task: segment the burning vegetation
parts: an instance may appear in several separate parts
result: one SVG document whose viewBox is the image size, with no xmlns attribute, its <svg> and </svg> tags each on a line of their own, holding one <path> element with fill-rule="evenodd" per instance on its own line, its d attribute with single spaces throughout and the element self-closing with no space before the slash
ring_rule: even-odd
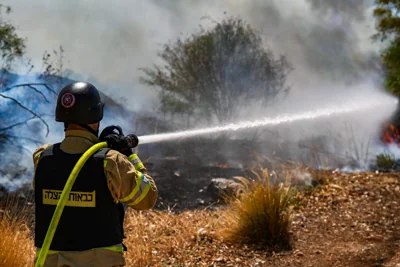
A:
<svg viewBox="0 0 400 267">
<path fill-rule="evenodd" d="M 389 118 L 382 124 L 381 129 L 381 133 L 380 140 L 386 145 L 393 145 L 400 146 L 400 105 L 398 104 L 396 109 L 390 118 Z"/>
<path fill-rule="evenodd" d="M 391 122 L 385 122 L 383 126 L 383 133 L 381 139 L 386 145 L 390 145 L 394 144 L 398 146 L 400 146 L 400 133 L 399 128 L 395 125 L 398 125 L 399 122 L 395 122 L 389 123 Z"/>
<path fill-rule="evenodd" d="M 395 113 L 390 120 L 383 123 L 381 136 L 380 140 L 386 148 L 384 153 L 378 154 L 376 157 L 376 164 L 377 168 L 385 170 L 393 170 L 397 167 L 395 154 L 391 153 L 392 150 L 400 148 L 400 111 L 398 107 Z"/>
</svg>

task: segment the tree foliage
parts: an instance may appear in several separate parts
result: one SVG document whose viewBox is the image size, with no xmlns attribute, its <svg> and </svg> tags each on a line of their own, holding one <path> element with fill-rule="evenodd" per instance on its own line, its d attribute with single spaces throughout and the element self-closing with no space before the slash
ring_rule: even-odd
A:
<svg viewBox="0 0 400 267">
<path fill-rule="evenodd" d="M 376 26 L 377 32 L 374 36 L 374 38 L 388 44 L 382 55 L 383 62 L 387 70 L 386 85 L 389 91 L 400 97 L 400 18 L 399 14 L 400 8 L 400 0 L 377 0 L 375 9 L 374 10 L 374 15 L 377 20 Z"/>
<path fill-rule="evenodd" d="M 12 24 L 1 18 L 0 21 L 0 46 L 2 69 L 9 71 L 12 63 L 18 58 L 22 57 L 25 52 L 25 43 L 24 39 L 18 36 L 15 28 Z M 4 9 L 7 14 L 11 12 L 11 8 L 8 6 L 0 5 L 0 9 Z"/>
<path fill-rule="evenodd" d="M 237 114 L 239 107 L 253 105 L 264 106 L 281 94 L 287 93 L 290 89 L 285 84 L 287 75 L 291 68 L 284 55 L 276 59 L 271 51 L 265 48 L 261 36 L 246 23 L 240 19 L 230 18 L 219 22 L 215 22 L 214 27 L 208 30 L 201 27 L 198 31 L 185 38 L 179 37 L 175 42 L 165 45 L 158 55 L 163 61 L 163 65 L 155 65 L 151 68 L 142 69 L 145 75 L 140 79 L 146 84 L 160 89 L 161 107 L 162 111 L 174 113 L 189 114 L 198 119 L 206 119 L 217 118 L 219 122 L 227 121 Z"/>
</svg>

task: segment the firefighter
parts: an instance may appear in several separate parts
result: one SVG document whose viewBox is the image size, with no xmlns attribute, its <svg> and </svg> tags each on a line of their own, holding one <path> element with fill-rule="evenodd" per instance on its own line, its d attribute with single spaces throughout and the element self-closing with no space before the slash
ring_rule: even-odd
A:
<svg viewBox="0 0 400 267">
<path fill-rule="evenodd" d="M 98 137 L 100 122 L 103 117 L 103 104 L 98 90 L 91 84 L 83 82 L 76 82 L 63 87 L 58 96 L 55 115 L 56 121 L 64 123 L 65 137 L 60 143 L 42 146 L 34 152 L 33 157 L 35 172 L 32 185 L 35 193 L 35 245 L 38 254 L 42 245 L 59 198 L 66 182 L 74 166 L 86 150 L 100 141 L 107 141 L 109 148 L 101 149 L 88 159 L 78 176 L 73 186 L 50 247 L 44 266 L 53 267 L 63 266 L 68 267 L 102 266 L 106 267 L 127 265 L 123 253 L 127 250 L 123 242 L 124 237 L 123 225 L 125 208 L 130 207 L 136 210 L 146 210 L 154 207 L 158 193 L 154 180 L 148 175 L 146 169 L 137 155 L 132 153 L 129 137 L 118 134 L 109 134 L 99 141 Z"/>
</svg>

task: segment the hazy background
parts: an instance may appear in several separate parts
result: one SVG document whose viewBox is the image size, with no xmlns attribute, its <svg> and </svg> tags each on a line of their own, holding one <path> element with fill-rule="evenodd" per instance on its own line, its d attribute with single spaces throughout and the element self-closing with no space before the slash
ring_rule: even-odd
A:
<svg viewBox="0 0 400 267">
<path fill-rule="evenodd" d="M 295 112 L 373 100 L 388 104 L 362 113 L 337 116 L 333 118 L 281 127 L 282 137 L 297 141 L 312 135 L 324 134 L 339 135 L 345 133 L 344 123 L 353 124 L 358 139 L 372 138 L 372 144 L 377 152 L 381 148 L 379 142 L 374 142 L 380 129 L 380 123 L 388 117 L 395 108 L 382 88 L 383 75 L 379 60 L 381 44 L 372 42 L 371 37 L 374 33 L 373 0 L 222 0 L 218 1 L 208 0 L 197 1 L 191 0 L 125 0 L 115 1 L 95 0 L 73 1 L 49 0 L 35 1 L 14 0 L 4 2 L 12 6 L 13 11 L 8 18 L 17 26 L 19 35 L 27 38 L 27 55 L 36 66 L 40 67 L 44 50 L 53 50 L 62 45 L 65 51 L 64 69 L 72 71 L 70 78 L 91 81 L 106 93 L 125 104 L 127 108 L 133 111 L 154 113 L 158 106 L 157 92 L 139 83 L 140 69 L 158 62 L 157 53 L 163 44 L 174 40 L 181 34 L 191 34 L 200 24 L 207 28 L 213 25 L 213 19 L 218 20 L 228 16 L 240 16 L 262 34 L 266 45 L 277 55 L 285 54 L 294 69 L 287 79 L 292 89 L 287 99 L 275 106 L 260 110 L 253 110 L 250 103 L 243 108 L 243 117 L 238 120 L 259 118 L 289 112 Z M 123 118 L 106 117 L 107 123 L 116 119 L 123 124 Z M 61 137 L 52 135 L 46 141 Z"/>
<path fill-rule="evenodd" d="M 372 43 L 370 38 L 374 31 L 374 21 L 371 15 L 373 0 L 250 0 L 195 1 L 191 0 L 141 0 L 122 0 L 110 2 L 103 0 L 67 1 L 48 0 L 36 1 L 13 0 L 6 3 L 14 7 L 9 19 L 18 27 L 19 35 L 27 37 L 27 54 L 39 67 L 44 49 L 57 49 L 61 44 L 65 50 L 65 67 L 77 73 L 76 77 L 95 81 L 115 96 L 128 98 L 132 108 L 153 110 L 151 104 L 155 95 L 153 91 L 138 84 L 139 68 L 150 66 L 157 61 L 156 53 L 163 43 L 174 40 L 179 34 L 189 34 L 200 24 L 207 27 L 213 22 L 207 16 L 217 20 L 226 16 L 240 16 L 263 34 L 266 44 L 277 54 L 285 54 L 293 65 L 294 69 L 290 76 L 293 97 L 303 96 L 318 92 L 347 91 L 342 84 L 343 78 L 363 80 L 372 75 L 367 71 L 372 71 L 375 75 L 379 69 L 378 59 L 379 43 Z"/>
</svg>

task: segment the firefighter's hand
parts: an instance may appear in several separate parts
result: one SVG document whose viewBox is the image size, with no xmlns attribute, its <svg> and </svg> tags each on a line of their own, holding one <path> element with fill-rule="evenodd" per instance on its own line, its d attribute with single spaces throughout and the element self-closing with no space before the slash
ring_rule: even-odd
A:
<svg viewBox="0 0 400 267">
<path fill-rule="evenodd" d="M 101 142 L 105 141 L 104 138 L 109 135 L 113 134 L 117 134 L 122 136 L 124 135 L 121 127 L 117 125 L 112 125 L 103 129 L 103 130 L 100 135 L 99 139 Z"/>
<path fill-rule="evenodd" d="M 132 153 L 131 149 L 137 146 L 138 142 L 138 140 L 137 136 L 132 134 L 127 136 L 120 135 L 116 134 L 111 134 L 104 137 L 104 141 L 107 142 L 109 148 L 116 150 L 125 155 L 129 157 Z"/>
</svg>

